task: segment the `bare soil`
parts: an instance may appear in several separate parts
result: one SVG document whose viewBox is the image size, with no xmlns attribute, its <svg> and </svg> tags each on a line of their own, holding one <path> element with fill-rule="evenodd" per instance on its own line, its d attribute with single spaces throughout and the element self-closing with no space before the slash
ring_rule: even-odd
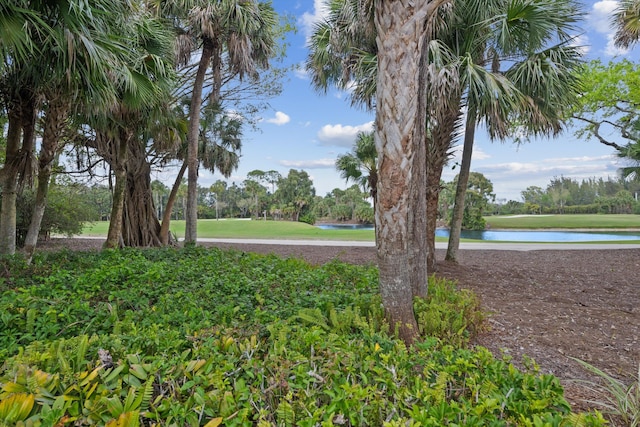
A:
<svg viewBox="0 0 640 427">
<path fill-rule="evenodd" d="M 475 344 L 487 347 L 497 356 L 509 355 L 515 364 L 522 366 L 523 356 L 531 357 L 539 366 L 540 372 L 553 374 L 559 378 L 565 389 L 565 395 L 576 411 L 595 407 L 586 401 L 602 399 L 580 380 L 598 381 L 572 358 L 585 361 L 628 384 L 637 376 L 640 356 L 640 249 L 607 250 L 541 250 L 535 251 L 461 250 L 458 265 L 439 260 L 436 275 L 455 280 L 460 287 L 473 290 L 480 297 L 482 306 L 489 313 L 487 330 L 475 339 Z M 285 257 L 303 258 L 312 264 L 320 264 L 336 259 L 357 264 L 373 264 L 376 260 L 375 247 L 290 246 L 280 245 L 215 243 L 207 245 L 259 253 L 273 253 Z M 103 241 L 74 239 L 53 239 L 45 244 L 46 248 L 67 247 L 71 249 L 98 249 Z M 444 251 L 438 251 L 438 260 L 444 259 Z"/>
</svg>

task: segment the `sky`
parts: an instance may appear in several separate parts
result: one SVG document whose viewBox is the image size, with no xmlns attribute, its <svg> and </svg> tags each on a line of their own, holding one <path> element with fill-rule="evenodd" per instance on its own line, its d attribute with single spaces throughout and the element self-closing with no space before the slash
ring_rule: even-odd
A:
<svg viewBox="0 0 640 427">
<path fill-rule="evenodd" d="M 313 181 L 317 195 L 324 196 L 336 188 L 344 189 L 351 185 L 341 178 L 335 168 L 336 156 L 350 152 L 358 132 L 372 130 L 374 113 L 351 106 L 346 93 L 331 88 L 326 94 L 315 91 L 304 69 L 304 62 L 308 54 L 307 39 L 315 22 L 322 17 L 322 0 L 274 0 L 276 12 L 294 17 L 298 31 L 288 35 L 286 65 L 299 65 L 298 69 L 290 72 L 278 97 L 269 100 L 269 109 L 262 112 L 257 130 L 245 130 L 239 168 L 226 182 L 241 184 L 251 170 L 276 170 L 285 176 L 290 169 L 305 170 Z M 522 201 L 520 192 L 530 186 L 546 187 L 554 177 L 563 177 L 579 180 L 595 177 L 615 177 L 618 168 L 624 165 L 611 148 L 594 141 L 577 140 L 570 128 L 554 139 L 538 139 L 517 145 L 511 140 L 491 142 L 483 129 L 476 131 L 471 171 L 483 173 L 493 184 L 496 201 L 504 203 L 509 200 Z M 609 24 L 611 14 L 618 3 L 613 0 L 582 1 L 586 16 L 581 25 L 584 32 L 576 35 L 579 45 L 584 46 L 587 60 L 600 58 L 603 62 L 623 58 L 640 62 L 640 46 L 625 51 L 616 48 L 613 43 L 613 30 Z M 442 175 L 445 181 L 451 181 L 458 172 L 450 166 L 460 160 L 461 147 L 457 147 L 455 155 Z M 223 176 L 200 170 L 199 186 L 207 187 Z M 171 170 L 157 177 L 171 186 Z"/>
</svg>

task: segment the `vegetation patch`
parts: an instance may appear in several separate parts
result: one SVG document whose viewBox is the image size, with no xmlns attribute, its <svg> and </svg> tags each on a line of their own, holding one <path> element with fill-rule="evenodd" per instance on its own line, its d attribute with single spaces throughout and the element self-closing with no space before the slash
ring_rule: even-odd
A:
<svg viewBox="0 0 640 427">
<path fill-rule="evenodd" d="M 467 349 L 468 338 L 483 324 L 474 295 L 457 292 L 453 283 L 432 279 L 429 298 L 414 304 L 424 340 L 410 349 L 390 334 L 378 296 L 376 268 L 335 262 L 313 267 L 301 260 L 214 249 L 193 248 L 185 249 L 132 250 L 77 253 L 68 251 L 39 254 L 29 267 L 16 259 L 4 259 L 0 284 L 0 356 L 3 362 L 0 372 L 0 425 L 86 425 L 133 426 L 302 425 L 602 425 L 600 414 L 572 414 L 556 378 L 531 371 L 521 372 L 504 360 L 496 360 L 486 349 Z"/>
</svg>

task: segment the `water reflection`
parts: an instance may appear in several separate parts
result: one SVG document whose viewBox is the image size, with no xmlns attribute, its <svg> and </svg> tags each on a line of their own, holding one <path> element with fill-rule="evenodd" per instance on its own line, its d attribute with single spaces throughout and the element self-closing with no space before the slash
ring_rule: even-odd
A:
<svg viewBox="0 0 640 427">
<path fill-rule="evenodd" d="M 607 241 L 640 240 L 640 232 L 608 231 L 573 231 L 535 230 L 531 231 L 517 230 L 493 230 L 477 231 L 463 230 L 460 238 L 484 241 L 538 242 L 578 242 Z M 353 224 L 323 224 L 316 227 L 323 229 L 354 229 L 373 230 L 373 225 Z M 437 229 L 436 236 L 448 238 L 449 234 L 449 230 L 445 229 Z"/>
</svg>

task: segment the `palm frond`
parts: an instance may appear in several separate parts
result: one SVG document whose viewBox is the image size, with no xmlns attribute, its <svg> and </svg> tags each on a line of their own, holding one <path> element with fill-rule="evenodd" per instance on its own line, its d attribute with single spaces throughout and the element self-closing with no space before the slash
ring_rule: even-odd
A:
<svg viewBox="0 0 640 427">
<path fill-rule="evenodd" d="M 616 28 L 616 33 L 614 39 L 617 46 L 627 48 L 640 40 L 640 0 L 621 0 L 617 9 L 613 17 L 613 23 Z"/>
</svg>

